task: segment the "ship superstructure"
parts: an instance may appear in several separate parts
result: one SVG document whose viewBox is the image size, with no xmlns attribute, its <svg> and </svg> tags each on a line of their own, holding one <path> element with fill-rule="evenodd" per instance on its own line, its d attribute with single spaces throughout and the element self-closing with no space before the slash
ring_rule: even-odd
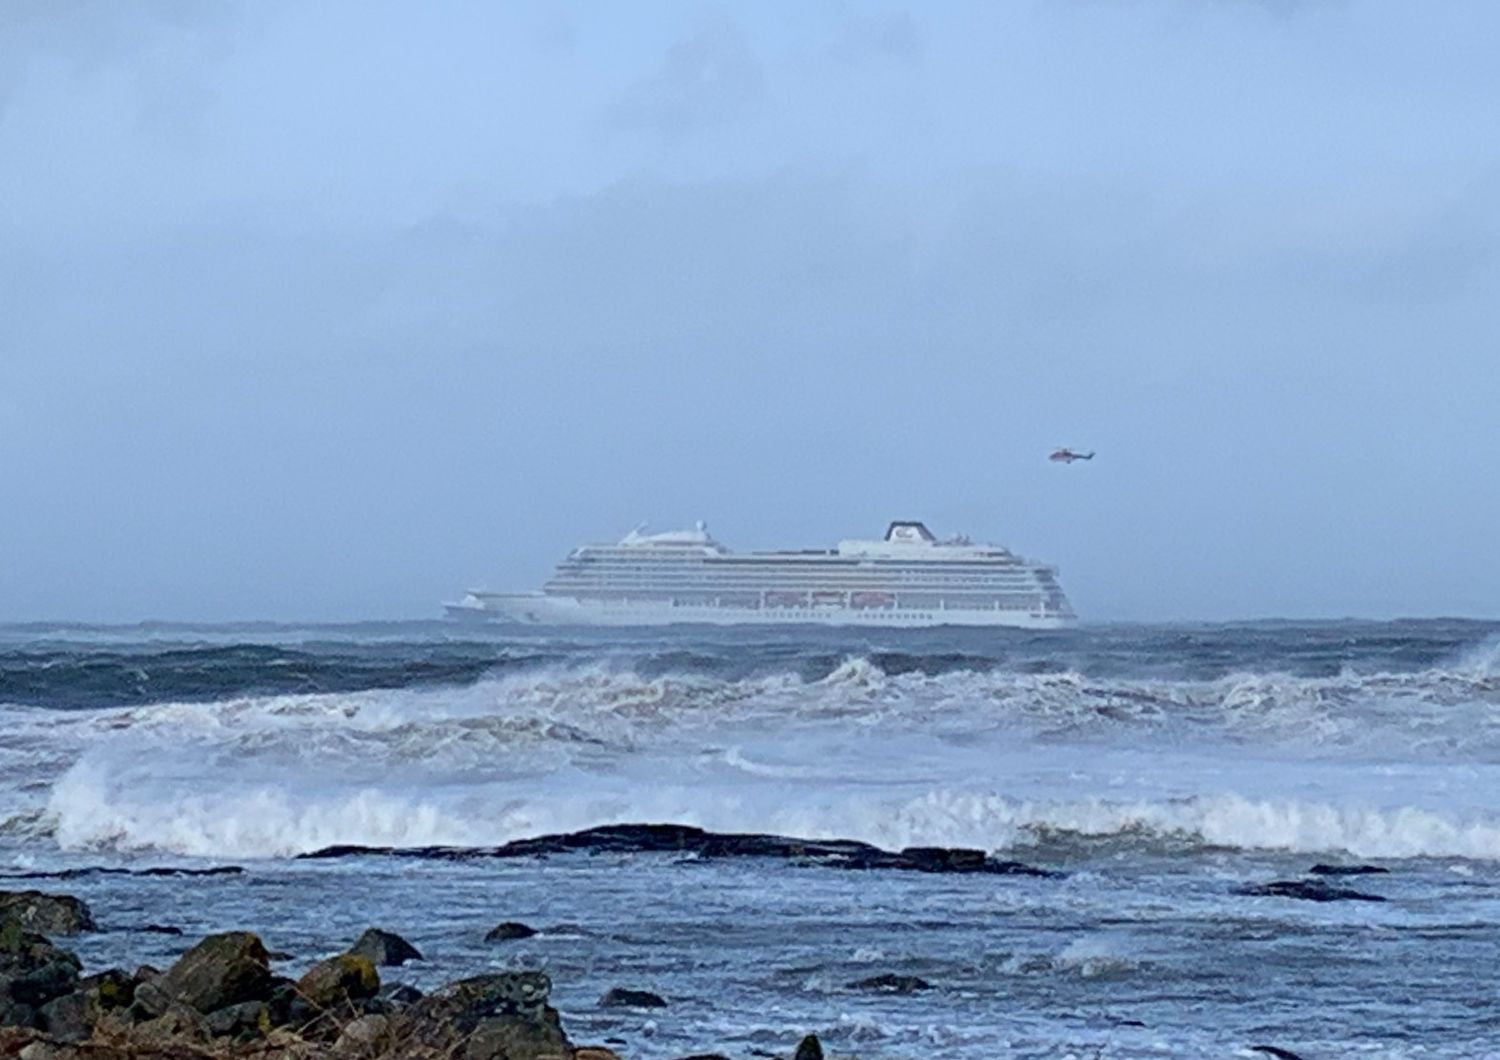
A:
<svg viewBox="0 0 1500 1060">
<path fill-rule="evenodd" d="M 919 521 L 894 521 L 881 540 L 844 540 L 834 549 L 734 553 L 717 542 L 700 522 L 695 529 L 649 534 L 638 528 L 616 543 L 580 546 L 567 556 L 539 592 L 499 593 L 475 590 L 447 608 L 451 616 L 547 625 L 794 624 L 912 627 L 944 625 L 1054 628 L 1070 624 L 1074 615 L 1051 566 L 1030 562 L 999 546 L 976 544 L 963 537 L 940 541 Z"/>
</svg>

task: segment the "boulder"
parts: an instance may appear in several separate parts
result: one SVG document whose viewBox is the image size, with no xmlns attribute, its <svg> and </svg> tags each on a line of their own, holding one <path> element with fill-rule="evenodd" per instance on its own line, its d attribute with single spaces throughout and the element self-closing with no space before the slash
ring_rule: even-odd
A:
<svg viewBox="0 0 1500 1060">
<path fill-rule="evenodd" d="M 374 997 L 380 988 L 379 977 L 373 963 L 365 957 L 347 953 L 316 963 L 297 982 L 297 991 L 307 1003 L 319 1009 L 327 1009 Z"/>
<path fill-rule="evenodd" d="M 80 1042 L 91 1036 L 97 1016 L 87 993 L 80 989 L 53 999 L 41 1006 L 39 1012 L 41 1028 L 57 1040 L 70 1043 Z"/>
<path fill-rule="evenodd" d="M 0 993 L 0 1028 L 14 1027 L 21 1028 L 40 1028 L 41 1020 L 40 1014 L 34 1006 L 19 1002 Z"/>
<path fill-rule="evenodd" d="M 667 1008 L 667 1001 L 658 995 L 648 991 L 617 987 L 609 990 L 599 1001 L 599 1006 L 606 1008 L 621 1007 L 644 1008 Z"/>
<path fill-rule="evenodd" d="M 400 966 L 409 960 L 422 960 L 422 955 L 413 945 L 400 936 L 377 928 L 371 928 L 364 932 L 347 952 L 368 959 L 375 967 Z"/>
<path fill-rule="evenodd" d="M 169 1049 L 187 1043 L 207 1044 L 212 1036 L 204 1016 L 194 1008 L 172 1000 L 161 1014 L 138 1023 L 131 1031 L 132 1046 L 161 1049 Z"/>
<path fill-rule="evenodd" d="M 16 1055 L 18 1060 L 83 1060 L 85 1055 L 71 1044 L 58 1043 L 50 1040 L 36 1040 L 24 1045 Z"/>
<path fill-rule="evenodd" d="M 215 1038 L 228 1037 L 243 1040 L 260 1037 L 269 1032 L 272 1026 L 270 1006 L 264 1001 L 247 1001 L 221 1008 L 204 1015 L 205 1024 L 210 1034 Z"/>
<path fill-rule="evenodd" d="M 472 1060 L 538 1060 L 549 1055 L 568 1056 L 572 1047 L 563 1033 L 556 1010 L 547 1005 L 551 983 L 546 973 L 529 971 L 486 974 L 452 983 L 420 999 L 393 1019 L 393 1032 L 404 1054 L 419 1055 L 429 1052 Z"/>
<path fill-rule="evenodd" d="M 814 1034 L 807 1034 L 799 1043 L 793 1055 L 793 1060 L 823 1060 L 824 1055 L 819 1038 Z"/>
<path fill-rule="evenodd" d="M 492 942 L 507 941 L 528 938 L 537 934 L 536 930 L 523 923 L 511 921 L 507 921 L 496 926 L 486 934 L 485 941 Z"/>
<path fill-rule="evenodd" d="M 332 1054 L 342 1060 L 362 1060 L 389 1053 L 392 1042 L 391 1024 L 389 1017 L 382 1015 L 366 1015 L 355 1019 L 346 1024 L 332 1047 Z"/>
<path fill-rule="evenodd" d="M 86 904 L 73 896 L 48 894 L 36 891 L 9 892 L 0 890 L 0 923 L 13 922 L 23 930 L 50 935 L 68 935 L 97 930 L 97 926 Z"/>
<path fill-rule="evenodd" d="M 121 969 L 110 969 L 79 979 L 79 989 L 90 994 L 98 1009 L 106 1011 L 127 1007 L 133 1000 L 137 980 Z"/>
<path fill-rule="evenodd" d="M 244 1002 L 269 1000 L 274 983 L 265 948 L 257 936 L 247 932 L 230 932 L 207 936 L 178 959 L 164 974 L 137 987 L 135 1002 L 151 1017 L 166 1012 L 164 1001 L 183 1004 L 203 1014 Z"/>
<path fill-rule="evenodd" d="M 622 1060 L 618 1053 L 606 1047 L 600 1046 L 582 1046 L 574 1049 L 571 1060 Z"/>
<path fill-rule="evenodd" d="M 39 1007 L 56 998 L 72 992 L 77 987 L 81 965 L 76 955 L 53 945 L 43 936 L 21 928 L 17 921 L 9 921 L 0 927 L 0 998 L 24 1006 Z"/>
<path fill-rule="evenodd" d="M 461 1054 L 465 1060 L 556 1060 L 572 1055 L 572 1049 L 557 1020 L 533 1020 L 510 1017 L 502 1017 L 482 1020 L 470 1034 Z"/>
</svg>

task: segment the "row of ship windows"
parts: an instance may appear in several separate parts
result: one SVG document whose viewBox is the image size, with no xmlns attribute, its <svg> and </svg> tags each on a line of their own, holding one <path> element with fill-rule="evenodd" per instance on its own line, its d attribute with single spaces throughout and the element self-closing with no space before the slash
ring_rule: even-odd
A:
<svg viewBox="0 0 1500 1060">
<path fill-rule="evenodd" d="M 588 578 L 573 576 L 557 576 L 547 584 L 552 588 L 606 588 L 614 586 L 655 586 L 712 590 L 736 589 L 746 591 L 789 588 L 813 590 L 817 589 L 887 591 L 920 587 L 947 588 L 1029 588 L 1039 584 L 1052 585 L 1051 579 L 1031 577 L 947 578 L 943 577 L 874 579 L 868 576 L 839 579 L 796 577 L 741 579 L 669 578 L 632 575 L 607 578 Z"/>
<path fill-rule="evenodd" d="M 991 559 L 881 559 L 870 556 L 842 556 L 836 559 L 804 559 L 787 556 L 775 559 L 721 558 L 709 559 L 704 556 L 569 556 L 558 567 L 632 567 L 659 570 L 690 568 L 737 568 L 788 567 L 804 568 L 813 567 L 946 567 L 979 570 L 1025 564 L 1015 556 Z"/>
<path fill-rule="evenodd" d="M 1036 593 L 994 594 L 908 594 L 886 601 L 849 599 L 819 601 L 804 594 L 799 600 L 786 593 L 786 599 L 774 599 L 779 594 L 768 594 L 766 600 L 754 595 L 740 596 L 727 594 L 714 596 L 661 593 L 623 593 L 619 594 L 588 594 L 579 598 L 618 604 L 670 602 L 674 607 L 697 606 L 766 610 L 837 608 L 865 609 L 885 612 L 893 609 L 914 608 L 980 610 L 1021 610 L 1036 607 L 1044 599 Z M 1059 601 L 1052 601 L 1052 606 L 1059 606 Z"/>
<path fill-rule="evenodd" d="M 876 576 L 883 577 L 914 576 L 952 576 L 973 577 L 1015 575 L 1039 571 L 1051 572 L 1052 568 L 1017 564 L 956 567 L 948 564 L 913 564 L 870 566 L 855 564 L 830 568 L 809 568 L 797 566 L 758 568 L 624 564 L 562 564 L 555 570 L 556 575 L 576 575 L 593 577 L 632 574 L 663 576 L 713 578 L 720 577 L 768 577 L 783 576 L 818 577 Z"/>
</svg>

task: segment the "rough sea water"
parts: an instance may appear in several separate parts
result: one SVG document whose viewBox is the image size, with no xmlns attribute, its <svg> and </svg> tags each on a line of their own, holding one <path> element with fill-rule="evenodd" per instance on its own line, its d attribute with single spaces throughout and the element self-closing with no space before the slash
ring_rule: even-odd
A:
<svg viewBox="0 0 1500 1060">
<path fill-rule="evenodd" d="M 490 968 L 544 967 L 574 1040 L 619 1040 L 627 1057 L 786 1055 L 801 1033 L 815 1030 L 835 1057 L 1255 1057 L 1260 1044 L 1315 1057 L 1500 1057 L 1500 624 L 1423 622 L 1094 627 L 1071 631 L 521 633 L 443 625 L 288 628 L 0 628 L 0 871 L 0 887 L 63 890 L 89 900 L 106 930 L 75 940 L 90 967 L 165 961 L 206 930 L 256 929 L 294 972 L 375 924 L 406 934 L 429 959 L 387 975 L 425 987 Z M 297 858 L 329 846 L 474 848 L 620 822 L 675 822 L 716 830 L 906 846 L 970 847 L 1058 873 L 1049 877 L 838 868 L 810 859 L 615 852 L 508 858 L 357 853 L 340 858 Z M 1244 894 L 1261 884 L 1311 881 L 1384 901 Z M 652 989 L 670 1002 L 651 1012 L 601 1009 L 596 1001 L 612 986 Z M 66 870 L 241 865 L 239 873 L 181 877 Z M 920 976 L 931 988 L 905 993 L 850 985 L 876 975 Z M 534 938 L 486 944 L 485 931 L 507 919 L 542 928 Z M 1389 870 L 1358 875 L 1308 875 L 1316 864 Z M 147 923 L 178 926 L 185 938 L 140 931 Z"/>
</svg>

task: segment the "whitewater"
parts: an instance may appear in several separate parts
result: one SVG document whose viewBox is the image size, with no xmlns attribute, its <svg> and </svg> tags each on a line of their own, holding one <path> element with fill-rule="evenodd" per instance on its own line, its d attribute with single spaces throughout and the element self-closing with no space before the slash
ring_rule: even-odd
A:
<svg viewBox="0 0 1500 1060">
<path fill-rule="evenodd" d="M 871 1056 L 1233 1055 L 1270 1035 L 1346 1056 L 1500 1056 L 1495 1015 L 1476 1009 L 1500 940 L 1500 624 L 1439 620 L 1085 628 L 1061 633 L 933 631 L 521 635 L 432 624 L 325 627 L 0 628 L 0 861 L 12 874 L 168 864 L 245 866 L 244 878 L 169 885 L 184 925 L 275 917 L 290 940 L 314 948 L 402 908 L 410 931 L 451 954 L 418 976 L 481 961 L 547 966 L 577 1020 L 593 1020 L 586 994 L 628 972 L 684 999 L 654 1025 L 608 1026 L 650 1057 L 711 1038 L 747 1052 L 773 1032 L 767 1012 L 817 1025 L 844 1053 Z M 844 875 L 758 861 L 684 868 L 648 855 L 479 864 L 368 857 L 313 863 L 297 857 L 330 846 L 484 848 L 539 835 L 640 821 L 901 847 L 971 847 L 1066 874 L 1055 882 Z M 1314 862 L 1378 862 L 1381 903 L 1355 907 L 1236 895 L 1243 886 L 1301 874 Z M 475 926 L 504 912 L 578 926 L 500 955 L 474 942 Z M 921 1003 L 850 995 L 845 982 L 871 970 L 919 974 L 944 986 Z M 94 899 L 144 911 L 167 884 L 111 875 L 78 885 Z M 106 961 L 126 944 L 106 937 L 89 944 Z"/>
</svg>

